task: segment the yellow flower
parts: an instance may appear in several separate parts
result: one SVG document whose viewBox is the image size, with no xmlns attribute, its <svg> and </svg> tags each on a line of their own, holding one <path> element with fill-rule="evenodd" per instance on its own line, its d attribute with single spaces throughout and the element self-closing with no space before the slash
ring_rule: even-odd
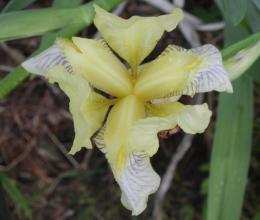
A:
<svg viewBox="0 0 260 220">
<path fill-rule="evenodd" d="M 121 201 L 125 207 L 132 211 L 133 216 L 140 214 L 146 207 L 148 196 L 156 191 L 161 180 L 150 164 L 150 158 L 157 152 L 159 145 L 157 133 L 178 126 L 185 132 L 193 134 L 203 132 L 209 123 L 211 112 L 206 104 L 193 106 L 189 105 L 184 105 L 177 101 L 181 95 L 193 95 L 199 92 L 206 92 L 214 90 L 232 92 L 232 87 L 223 66 L 220 53 L 213 45 L 207 45 L 189 50 L 171 45 L 156 59 L 150 63 L 140 64 L 154 48 L 164 32 L 173 30 L 182 18 L 182 13 L 181 9 L 176 9 L 170 14 L 157 17 L 144 17 L 134 16 L 127 20 L 114 16 L 95 5 L 96 15 L 93 21 L 105 40 L 96 40 L 74 37 L 70 40 L 58 39 L 54 45 L 42 53 L 24 62 L 23 67 L 32 73 L 43 75 L 51 82 L 57 82 L 70 99 L 70 110 L 74 119 L 75 139 L 70 153 L 75 153 L 83 147 L 92 148 L 91 140 L 95 142 L 101 151 L 105 153 L 114 175 L 122 191 Z M 129 64 L 129 68 L 121 62 L 113 53 L 110 48 Z"/>
</svg>

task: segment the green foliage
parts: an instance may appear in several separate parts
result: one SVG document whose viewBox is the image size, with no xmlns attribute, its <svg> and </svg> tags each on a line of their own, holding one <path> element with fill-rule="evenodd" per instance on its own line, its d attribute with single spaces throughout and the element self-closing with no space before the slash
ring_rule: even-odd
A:
<svg viewBox="0 0 260 220">
<path fill-rule="evenodd" d="M 4 192 L 0 183 L 0 219 L 6 220 L 10 220 L 10 212 L 9 212 L 7 204 L 5 198 Z"/>
<path fill-rule="evenodd" d="M 245 48 L 253 46 L 253 45 L 259 41 L 260 41 L 260 32 L 258 33 L 256 33 L 244 38 L 244 39 L 239 41 L 239 42 L 234 43 L 231 45 L 225 48 L 221 51 L 223 59 L 225 60 L 229 58 L 240 51 L 241 50 Z M 248 35 L 246 32 L 242 31 L 240 31 L 238 36 L 242 36 L 243 37 Z"/>
<path fill-rule="evenodd" d="M 21 192 L 8 176 L 7 176 L 2 172 L 0 172 L 0 182 L 5 191 L 7 192 L 10 197 L 15 203 L 17 207 L 18 208 L 22 210 L 26 217 L 30 220 L 32 220 L 32 215 L 31 211 L 29 207 L 26 199 Z"/>
<path fill-rule="evenodd" d="M 222 10 L 225 17 L 234 25 L 238 25 L 242 20 L 245 17 L 247 9 L 247 4 L 248 0 L 217 0 L 217 2 Z"/>
<path fill-rule="evenodd" d="M 210 171 L 209 187 L 208 202 L 207 219 L 214 220 L 238 220 L 240 215 L 240 210 L 242 205 L 245 189 L 250 158 L 252 129 L 253 111 L 253 98 L 252 83 L 250 78 L 244 75 L 244 76 L 234 82 L 234 94 L 221 94 L 219 98 L 218 114 L 212 154 L 211 160 Z"/>
<path fill-rule="evenodd" d="M 252 2 L 256 5 L 259 10 L 260 10 L 260 0 L 252 0 Z"/>
<path fill-rule="evenodd" d="M 1 25 L 0 34 L 0 42 L 16 39 L 39 35 L 51 31 L 56 30 L 63 27 L 68 24 L 73 23 L 81 22 L 84 20 L 82 10 L 82 8 L 74 8 L 70 9 L 37 9 L 6 13 L 1 15 L 0 16 L 0 27 Z"/>
<path fill-rule="evenodd" d="M 2 12 L 6 13 L 7 12 L 19 10 L 24 8 L 30 4 L 36 1 L 37 0 L 10 0 L 6 6 L 3 10 Z"/>
</svg>

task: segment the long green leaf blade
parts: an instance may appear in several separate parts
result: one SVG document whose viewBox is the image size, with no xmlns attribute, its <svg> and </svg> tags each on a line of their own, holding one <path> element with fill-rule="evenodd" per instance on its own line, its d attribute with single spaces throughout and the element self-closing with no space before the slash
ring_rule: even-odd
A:
<svg viewBox="0 0 260 220">
<path fill-rule="evenodd" d="M 23 195 L 17 187 L 11 180 L 11 179 L 2 172 L 0 172 L 0 181 L 4 189 L 12 199 L 14 201 L 18 208 L 20 208 L 24 213 L 28 219 L 32 220 L 32 214 L 30 209 L 27 203 L 27 201 Z"/>
<path fill-rule="evenodd" d="M 234 25 L 238 25 L 246 15 L 247 7 L 248 0 L 216 0 L 223 12 L 225 17 Z"/>
<path fill-rule="evenodd" d="M 207 219 L 212 220 L 237 220 L 239 219 L 244 196 L 250 159 L 252 132 L 253 108 L 253 86 L 251 78 L 247 75 L 243 75 L 242 77 L 234 81 L 234 94 L 221 94 L 219 97 L 219 104 L 217 114 L 217 118 L 216 129 L 214 137 L 213 151 L 211 157 L 208 199 L 207 204 Z M 227 25 L 226 40 L 226 44 L 229 44 L 240 39 L 245 37 L 248 33 L 242 28 L 235 28 L 228 24 Z"/>
<path fill-rule="evenodd" d="M 22 9 L 26 7 L 32 3 L 36 1 L 37 0 L 10 0 L 6 6 L 3 10 L 2 12 L 7 13 L 5 12 L 16 11 Z"/>
<path fill-rule="evenodd" d="M 82 21 L 79 17 L 81 13 L 80 7 L 76 9 L 38 9 L 7 13 L 0 15 L 0 42 L 16 39 L 39 35 L 51 31 L 56 30 L 63 27 L 68 24 L 72 23 L 74 19 L 74 21 Z"/>
</svg>

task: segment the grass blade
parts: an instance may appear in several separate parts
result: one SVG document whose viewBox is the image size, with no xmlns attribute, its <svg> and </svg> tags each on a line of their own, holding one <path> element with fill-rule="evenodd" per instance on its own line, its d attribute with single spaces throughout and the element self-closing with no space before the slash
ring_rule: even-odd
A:
<svg viewBox="0 0 260 220">
<path fill-rule="evenodd" d="M 248 0 L 216 0 L 223 12 L 226 18 L 234 25 L 238 25 L 246 15 L 247 9 Z"/>
<path fill-rule="evenodd" d="M 32 3 L 36 1 L 37 0 L 10 0 L 3 10 L 2 12 L 4 13 L 8 12 L 15 11 L 22 9 L 26 7 Z"/>
<path fill-rule="evenodd" d="M 32 220 L 32 214 L 30 209 L 27 203 L 27 201 L 23 195 L 13 182 L 10 180 L 8 176 L 7 176 L 2 172 L 0 172 L 0 181 L 4 189 L 15 203 L 17 207 L 21 209 L 29 220 Z"/>
<path fill-rule="evenodd" d="M 39 9 L 29 10 L 14 12 L 7 13 L 0 15 L 0 27 L 1 25 L 0 34 L 0 42 L 28 37 L 33 36 L 40 35 L 47 32 L 59 29 L 70 23 L 83 20 L 84 19 L 79 17 L 82 13 L 80 8 L 75 9 Z"/>
<path fill-rule="evenodd" d="M 0 219 L 6 220 L 10 220 L 10 214 L 5 198 L 4 192 L 0 183 Z"/>
<path fill-rule="evenodd" d="M 234 94 L 220 94 L 219 99 L 216 128 L 214 138 L 213 151 L 211 156 L 209 186 L 207 205 L 207 219 L 212 220 L 238 220 L 239 218 L 244 196 L 250 159 L 252 132 L 253 108 L 253 86 L 251 78 L 247 74 L 234 81 Z M 235 28 L 227 23 L 226 25 L 225 42 L 228 44 L 244 37 L 248 34 L 243 28 Z"/>
</svg>

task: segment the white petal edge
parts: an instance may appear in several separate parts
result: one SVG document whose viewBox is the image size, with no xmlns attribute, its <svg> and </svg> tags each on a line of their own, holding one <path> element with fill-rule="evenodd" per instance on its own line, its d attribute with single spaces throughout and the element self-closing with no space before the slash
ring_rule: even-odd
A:
<svg viewBox="0 0 260 220">
<path fill-rule="evenodd" d="M 150 162 L 150 157 L 146 153 L 142 152 L 135 152 L 133 153 L 129 153 L 129 155 L 127 163 L 120 173 L 114 173 L 116 181 L 119 185 L 122 192 L 121 199 L 122 204 L 128 209 L 132 211 L 132 215 L 138 215 L 144 211 L 147 205 L 148 196 L 153 193 L 156 192 L 160 184 L 160 177 L 153 169 Z M 93 138 L 93 140 L 100 151 L 106 155 L 106 151 L 104 139 L 104 133 L 105 125 Z"/>
<path fill-rule="evenodd" d="M 192 96 L 196 93 L 200 93 L 213 91 L 224 92 L 232 93 L 233 91 L 232 85 L 230 81 L 227 73 L 223 65 L 222 58 L 220 51 L 214 46 L 210 44 L 206 44 L 206 45 L 188 50 L 177 46 L 170 46 L 171 49 L 181 51 L 191 52 L 196 54 L 203 59 L 203 63 L 194 76 L 192 80 L 188 86 L 181 92 L 184 95 L 188 95 Z"/>
<path fill-rule="evenodd" d="M 68 62 L 58 42 L 60 41 L 58 41 L 52 46 L 45 50 L 39 54 L 29 59 L 22 63 L 23 68 L 27 70 L 28 72 L 39 75 L 45 75 L 51 68 L 55 66 L 60 65 L 64 66 L 66 70 L 70 73 L 72 73 L 73 72 L 72 67 Z"/>
<path fill-rule="evenodd" d="M 138 215 L 144 211 L 147 205 L 148 196 L 153 193 L 156 192 L 160 184 L 160 177 L 153 169 L 150 162 L 150 157 L 144 153 L 140 152 L 136 153 L 132 153 L 129 157 L 128 163 L 121 173 L 115 177 L 122 191 L 121 200 L 122 204 L 128 209 L 132 211 L 132 215 Z"/>
</svg>

